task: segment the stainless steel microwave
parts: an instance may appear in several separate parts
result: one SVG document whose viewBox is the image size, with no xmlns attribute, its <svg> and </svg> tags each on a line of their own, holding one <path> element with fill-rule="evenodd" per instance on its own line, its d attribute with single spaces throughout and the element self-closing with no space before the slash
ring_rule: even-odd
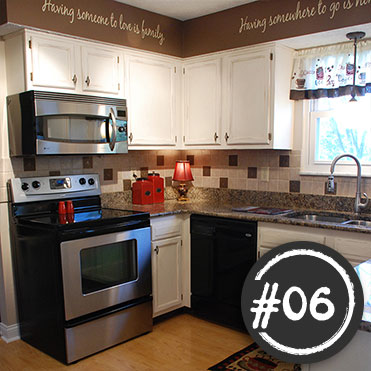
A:
<svg viewBox="0 0 371 371">
<path fill-rule="evenodd" d="M 128 149 L 127 138 L 127 108 L 125 99 L 110 98 L 94 96 L 38 91 L 31 90 L 7 97 L 8 123 L 10 156 L 47 155 L 86 154 L 112 154 L 127 153 Z"/>
</svg>

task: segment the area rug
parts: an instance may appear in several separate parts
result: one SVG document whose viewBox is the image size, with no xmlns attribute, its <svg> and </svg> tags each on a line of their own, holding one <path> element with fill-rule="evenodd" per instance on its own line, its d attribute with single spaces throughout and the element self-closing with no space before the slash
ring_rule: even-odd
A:
<svg viewBox="0 0 371 371">
<path fill-rule="evenodd" d="M 253 371 L 257 370 L 262 371 L 301 371 L 301 365 L 281 361 L 267 354 L 259 345 L 254 342 L 245 348 L 235 353 L 224 360 L 213 366 L 208 369 L 214 371 L 231 371 L 229 370 L 238 371 Z"/>
</svg>

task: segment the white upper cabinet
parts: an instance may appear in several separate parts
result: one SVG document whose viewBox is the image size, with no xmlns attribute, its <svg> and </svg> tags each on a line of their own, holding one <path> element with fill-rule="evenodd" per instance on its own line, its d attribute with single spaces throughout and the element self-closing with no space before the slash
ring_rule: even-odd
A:
<svg viewBox="0 0 371 371">
<path fill-rule="evenodd" d="M 264 51 L 253 53 L 246 53 L 239 55 L 227 57 L 225 61 L 227 77 L 226 82 L 225 98 L 226 106 L 226 130 L 224 134 L 224 138 L 227 144 L 256 144 L 265 145 L 269 144 L 270 128 L 269 114 L 271 71 L 270 50 L 262 50 Z"/>
<path fill-rule="evenodd" d="M 75 46 L 72 42 L 57 40 L 50 37 L 32 37 L 30 36 L 28 40 L 28 48 L 30 49 L 31 61 L 31 71 L 29 77 L 31 84 L 36 87 L 53 87 L 74 90 L 76 86 L 75 81 L 77 81 L 76 58 Z"/>
<path fill-rule="evenodd" d="M 227 148 L 257 148 L 290 149 L 292 145 L 292 123 L 293 105 L 289 98 L 292 61 L 292 51 L 287 48 L 271 44 L 266 46 L 250 48 L 244 51 L 231 53 L 224 58 L 224 76 L 223 101 L 225 105 L 223 120 L 225 124 L 224 142 Z"/>
<path fill-rule="evenodd" d="M 95 47 L 87 47 L 81 46 L 82 56 L 82 67 L 83 89 L 85 91 L 97 92 L 115 94 L 119 94 L 120 89 L 121 87 L 119 81 L 120 54 L 105 48 Z"/>
<path fill-rule="evenodd" d="M 129 145 L 145 148 L 149 146 L 176 146 L 177 142 L 176 125 L 176 76 L 177 72 L 176 63 L 173 61 L 161 58 L 150 58 L 143 56 L 129 55 L 126 59 L 126 95 L 128 102 L 129 128 L 128 133 L 129 141 Z"/>
<path fill-rule="evenodd" d="M 183 141 L 185 146 L 200 145 L 212 145 L 220 143 L 221 127 L 220 129 L 221 113 L 221 62 L 220 58 L 208 58 L 201 61 L 186 62 L 183 69 L 184 79 L 184 122 L 183 120 L 184 132 Z"/>
<path fill-rule="evenodd" d="M 101 95 L 109 97 L 123 97 L 122 79 L 123 73 L 123 60 L 120 48 L 102 45 L 100 46 L 93 43 L 62 36 L 26 30 L 6 38 L 6 51 L 8 84 L 9 94 L 18 93 L 27 90 L 43 90 L 93 95 Z M 21 76 L 20 71 L 25 71 Z"/>
</svg>

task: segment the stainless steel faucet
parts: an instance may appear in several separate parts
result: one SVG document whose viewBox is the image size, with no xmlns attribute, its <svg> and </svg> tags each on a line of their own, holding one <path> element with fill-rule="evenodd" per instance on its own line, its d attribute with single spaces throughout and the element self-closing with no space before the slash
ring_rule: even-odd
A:
<svg viewBox="0 0 371 371">
<path fill-rule="evenodd" d="M 331 164 L 330 170 L 330 174 L 328 178 L 328 182 L 327 189 L 329 193 L 334 193 L 335 188 L 334 179 L 334 175 L 333 175 L 335 167 L 337 161 L 344 157 L 348 157 L 353 159 L 357 165 L 357 186 L 354 207 L 354 212 L 359 215 L 360 209 L 364 209 L 367 205 L 369 200 L 367 194 L 363 193 L 367 200 L 363 204 L 361 201 L 361 195 L 360 191 L 361 185 L 361 165 L 357 157 L 351 154 L 345 154 L 337 155 L 333 160 Z"/>
</svg>

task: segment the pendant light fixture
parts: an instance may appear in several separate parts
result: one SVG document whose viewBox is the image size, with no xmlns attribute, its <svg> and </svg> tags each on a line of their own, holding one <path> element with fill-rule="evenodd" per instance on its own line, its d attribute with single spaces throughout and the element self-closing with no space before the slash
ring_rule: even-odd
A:
<svg viewBox="0 0 371 371">
<path fill-rule="evenodd" d="M 354 54 L 353 73 L 353 84 L 351 89 L 351 93 L 352 99 L 351 97 L 350 102 L 355 102 L 358 100 L 355 98 L 356 94 L 355 84 L 357 67 L 356 63 L 357 53 L 357 41 L 361 39 L 365 36 L 365 32 L 359 31 L 357 32 L 351 32 L 346 34 L 346 36 L 349 40 L 353 40 L 354 42 Z"/>
</svg>

